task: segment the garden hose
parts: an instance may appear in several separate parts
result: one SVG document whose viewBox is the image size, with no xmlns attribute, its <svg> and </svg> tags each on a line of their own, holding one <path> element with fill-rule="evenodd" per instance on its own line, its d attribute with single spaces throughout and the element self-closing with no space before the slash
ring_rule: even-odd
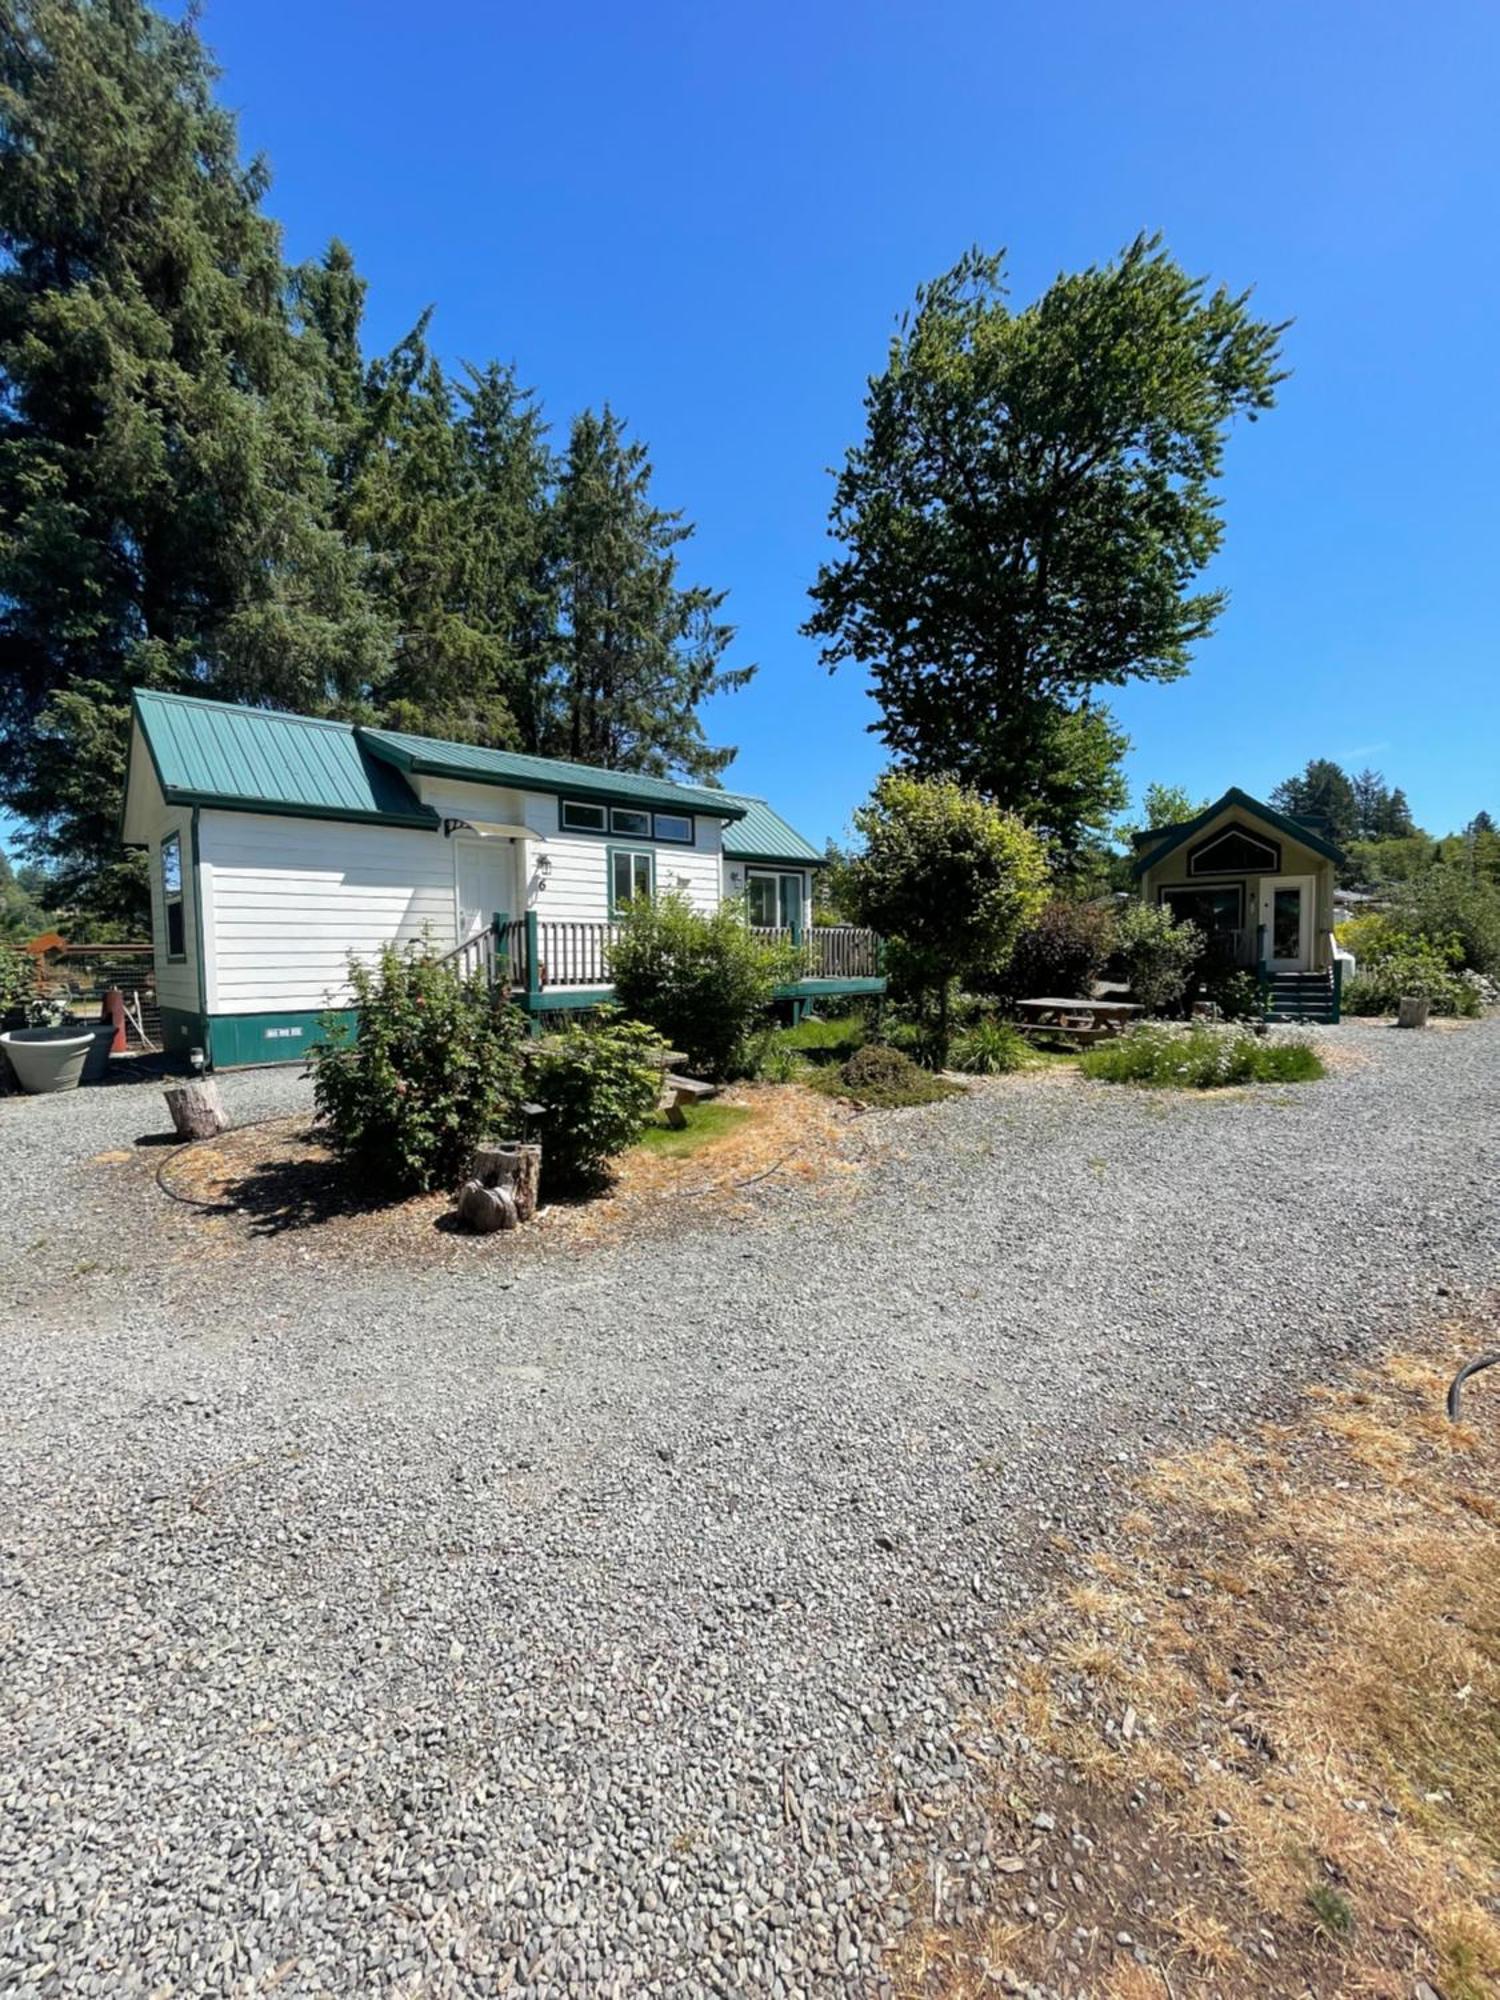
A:
<svg viewBox="0 0 1500 2000">
<path fill-rule="evenodd" d="M 1460 1404 L 1462 1387 L 1468 1378 L 1483 1370 L 1500 1363 L 1500 1351 L 1493 1351 L 1473 1359 L 1460 1370 L 1449 1387 L 1447 1398 L 1447 1413 L 1450 1420 L 1455 1423 L 1460 1420 Z"/>
</svg>

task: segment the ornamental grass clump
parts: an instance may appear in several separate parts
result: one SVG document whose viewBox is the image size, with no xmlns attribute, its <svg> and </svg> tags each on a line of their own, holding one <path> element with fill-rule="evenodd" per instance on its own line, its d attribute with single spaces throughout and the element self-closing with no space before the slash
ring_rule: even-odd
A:
<svg viewBox="0 0 1500 2000">
<path fill-rule="evenodd" d="M 1025 1037 L 1009 1023 L 991 1018 L 980 1018 L 957 1034 L 950 1045 L 948 1066 L 962 1073 L 993 1076 L 1011 1073 L 1023 1067 L 1034 1058 Z"/>
<path fill-rule="evenodd" d="M 1082 1072 L 1095 1080 L 1157 1087 L 1207 1089 L 1260 1082 L 1298 1082 L 1318 1079 L 1325 1074 L 1322 1061 L 1307 1041 L 1269 1038 L 1238 1028 L 1216 1028 L 1202 1024 L 1182 1031 L 1148 1024 L 1088 1051 L 1079 1059 Z"/>
</svg>

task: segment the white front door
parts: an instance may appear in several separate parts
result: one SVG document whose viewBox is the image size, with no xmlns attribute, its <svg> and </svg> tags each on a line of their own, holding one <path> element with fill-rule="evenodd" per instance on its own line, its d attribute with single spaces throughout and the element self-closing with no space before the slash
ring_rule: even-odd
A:
<svg viewBox="0 0 1500 2000">
<path fill-rule="evenodd" d="M 462 943 L 487 929 L 498 912 L 513 918 L 520 914 L 515 889 L 514 841 L 503 838 L 457 834 L 453 837 L 457 926 L 455 943 Z"/>
<path fill-rule="evenodd" d="M 1263 927 L 1265 963 L 1272 972 L 1311 971 L 1314 904 L 1314 877 L 1286 875 L 1260 878 L 1260 923 Z"/>
</svg>

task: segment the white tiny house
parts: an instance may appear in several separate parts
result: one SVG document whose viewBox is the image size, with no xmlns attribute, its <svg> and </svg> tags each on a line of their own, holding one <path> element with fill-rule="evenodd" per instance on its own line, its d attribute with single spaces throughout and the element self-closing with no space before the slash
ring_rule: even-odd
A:
<svg viewBox="0 0 1500 2000">
<path fill-rule="evenodd" d="M 609 998 L 607 950 L 611 925 L 623 901 L 676 890 L 703 911 L 743 895 L 750 923 L 811 936 L 811 879 L 819 854 L 763 801 L 705 787 L 183 696 L 141 691 L 134 697 L 122 838 L 150 854 L 153 942 L 164 1038 L 173 1051 L 200 1049 L 211 1066 L 296 1059 L 315 1040 L 321 1017 L 348 1009 L 347 959 L 425 938 L 442 951 L 499 938 L 520 1000 L 535 1013 L 589 1007 Z M 798 1004 L 828 993 L 880 990 L 872 945 L 862 960 L 848 938 L 838 945 L 839 979 L 803 979 L 785 995 Z"/>
</svg>

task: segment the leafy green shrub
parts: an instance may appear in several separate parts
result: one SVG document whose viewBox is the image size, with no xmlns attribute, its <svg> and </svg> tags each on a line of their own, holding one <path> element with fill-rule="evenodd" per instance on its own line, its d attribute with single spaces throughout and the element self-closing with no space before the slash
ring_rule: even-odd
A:
<svg viewBox="0 0 1500 2000">
<path fill-rule="evenodd" d="M 1020 934 L 1011 960 L 996 990 L 1016 999 L 1050 996 L 1087 998 L 1095 982 L 1115 947 L 1115 917 L 1108 905 L 1055 898 Z"/>
<path fill-rule="evenodd" d="M 744 1056 L 745 1073 L 756 1080 L 771 1084 L 784 1084 L 802 1080 L 814 1065 L 810 1057 L 784 1039 L 785 1031 L 767 1027 L 752 1035 L 746 1045 Z"/>
<path fill-rule="evenodd" d="M 959 1087 L 918 1068 L 903 1052 L 888 1045 L 870 1043 L 835 1069 L 817 1073 L 816 1087 L 849 1097 L 871 1108 L 896 1108 L 933 1103 L 956 1093 Z"/>
<path fill-rule="evenodd" d="M 358 1017 L 352 1034 L 338 1016 L 328 1016 L 309 1058 L 317 1107 L 334 1149 L 370 1192 L 397 1197 L 457 1183 L 478 1140 L 512 1128 L 521 1090 L 520 1046 L 526 1027 L 520 1012 L 461 979 L 427 948 L 386 946 L 373 966 L 351 955 L 348 976 Z"/>
<path fill-rule="evenodd" d="M 1032 1052 L 1024 1037 L 1011 1024 L 989 1018 L 979 1020 L 962 1030 L 953 1038 L 949 1053 L 949 1067 L 964 1073 L 980 1075 L 1000 1075 L 1016 1071 L 1032 1059 Z"/>
<path fill-rule="evenodd" d="M 635 1021 L 607 1020 L 592 1026 L 575 1026 L 530 1044 L 525 1057 L 525 1090 L 542 1108 L 539 1135 L 542 1145 L 544 1189 L 569 1192 L 597 1185 L 605 1176 L 608 1161 L 637 1141 L 656 1106 L 661 1088 L 661 1063 L 653 1058 L 663 1045 L 654 1031 Z"/>
<path fill-rule="evenodd" d="M 1500 886 L 1462 867 L 1439 864 L 1419 873 L 1396 890 L 1389 914 L 1394 931 L 1426 939 L 1441 949 L 1456 943 L 1459 966 L 1485 973 L 1500 971 Z"/>
<path fill-rule="evenodd" d="M 0 947 L 0 1024 L 10 1016 L 24 1015 L 38 997 L 37 972 L 36 962 L 26 953 L 6 947 Z"/>
<path fill-rule="evenodd" d="M 1476 1016 L 1482 1011 L 1483 995 L 1471 976 L 1459 970 L 1464 950 L 1455 938 L 1442 942 L 1400 932 L 1389 925 L 1377 939 L 1366 934 L 1365 943 L 1368 957 L 1359 961 L 1359 971 L 1343 986 L 1342 1005 L 1348 1014 L 1364 1016 L 1395 1013 L 1402 997 L 1427 998 L 1433 1013 L 1450 1016 Z"/>
<path fill-rule="evenodd" d="M 1324 1073 L 1323 1063 L 1308 1042 L 1265 1037 L 1243 1029 L 1201 1025 L 1183 1030 L 1149 1023 L 1091 1049 L 1079 1059 L 1083 1074 L 1104 1082 L 1201 1089 L 1268 1081 L 1291 1082 L 1319 1079 Z"/>
<path fill-rule="evenodd" d="M 682 894 L 673 892 L 654 901 L 634 901 L 624 912 L 608 959 L 618 1001 L 627 1014 L 655 1029 L 670 1045 L 684 1052 L 693 1073 L 719 1080 L 742 1067 L 750 1030 L 771 1005 L 775 987 L 795 981 L 803 967 L 802 955 L 789 945 L 759 937 L 747 926 L 741 904 L 728 900 L 710 915 L 695 911 Z"/>
<path fill-rule="evenodd" d="M 846 897 L 856 920 L 875 929 L 886 941 L 886 967 L 893 989 L 935 1002 L 934 1034 L 945 1058 L 952 993 L 956 979 L 998 975 L 1009 960 L 1018 936 L 1044 905 L 1047 886 L 1046 855 L 1038 835 L 1015 816 L 956 784 L 889 772 L 878 781 L 870 802 L 855 812 L 855 825 L 866 844 L 848 865 Z"/>
<path fill-rule="evenodd" d="M 1229 1021 L 1246 1021 L 1264 1018 L 1268 1007 L 1268 998 L 1255 974 L 1242 968 L 1227 967 L 1207 972 L 1199 982 L 1202 996 L 1217 1006 L 1222 1017 Z"/>
<path fill-rule="evenodd" d="M 1180 1004 L 1204 946 L 1203 932 L 1190 921 L 1176 922 L 1166 904 L 1129 903 L 1116 918 L 1117 949 L 1124 963 L 1133 997 L 1152 1015 Z"/>
</svg>

